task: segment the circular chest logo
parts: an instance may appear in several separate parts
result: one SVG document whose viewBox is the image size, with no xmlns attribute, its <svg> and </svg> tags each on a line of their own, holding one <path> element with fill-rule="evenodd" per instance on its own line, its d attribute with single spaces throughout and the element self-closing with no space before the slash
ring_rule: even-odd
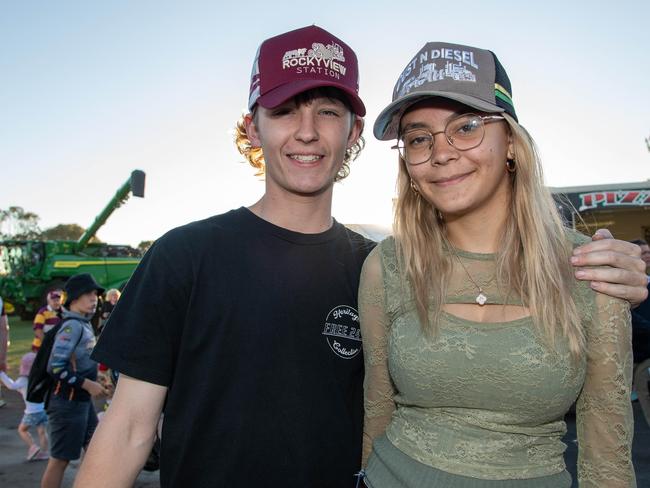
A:
<svg viewBox="0 0 650 488">
<path fill-rule="evenodd" d="M 328 313 L 322 334 L 324 335 L 331 350 L 338 356 L 344 359 L 351 359 L 357 356 L 361 350 L 361 339 L 358 313 L 356 309 L 350 306 L 344 305 L 340 305 L 335 307 Z"/>
</svg>

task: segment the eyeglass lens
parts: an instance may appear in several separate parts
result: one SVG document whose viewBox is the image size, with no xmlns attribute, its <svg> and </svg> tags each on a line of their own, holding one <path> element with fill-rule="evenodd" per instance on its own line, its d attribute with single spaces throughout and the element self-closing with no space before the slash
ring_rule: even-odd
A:
<svg viewBox="0 0 650 488">
<path fill-rule="evenodd" d="M 468 150 L 478 146 L 482 142 L 484 135 L 484 121 L 480 116 L 472 114 L 467 114 L 455 118 L 449 121 L 446 126 L 444 132 L 447 141 L 458 150 Z M 434 144 L 434 137 L 430 131 L 426 129 L 413 129 L 403 133 L 398 142 L 398 148 L 401 156 L 407 163 L 412 165 L 421 164 L 429 160 L 431 157 Z"/>
</svg>

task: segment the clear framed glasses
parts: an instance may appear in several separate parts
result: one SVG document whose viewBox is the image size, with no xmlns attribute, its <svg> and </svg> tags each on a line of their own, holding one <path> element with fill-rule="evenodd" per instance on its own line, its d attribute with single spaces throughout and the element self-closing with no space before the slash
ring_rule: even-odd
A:
<svg viewBox="0 0 650 488">
<path fill-rule="evenodd" d="M 449 144 L 461 151 L 472 149 L 478 146 L 482 143 L 485 133 L 485 124 L 495 121 L 504 120 L 504 116 L 496 115 L 486 116 L 469 113 L 460 115 L 449 120 L 446 125 L 444 131 L 433 132 L 423 128 L 415 128 L 407 130 L 400 135 L 396 145 L 391 149 L 397 149 L 402 159 L 408 164 L 413 166 L 422 164 L 431 160 L 436 134 L 444 133 L 445 137 Z"/>
</svg>

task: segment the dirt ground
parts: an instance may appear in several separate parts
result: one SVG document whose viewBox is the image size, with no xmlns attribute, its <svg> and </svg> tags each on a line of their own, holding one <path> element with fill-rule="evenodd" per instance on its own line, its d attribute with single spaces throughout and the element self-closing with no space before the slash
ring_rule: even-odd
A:
<svg viewBox="0 0 650 488">
<path fill-rule="evenodd" d="M 39 488 L 42 474 L 48 461 L 35 461 L 27 462 L 25 458 L 27 450 L 26 446 L 18 436 L 16 429 L 23 415 L 24 404 L 19 393 L 13 391 L 9 391 L 3 387 L 2 392 L 3 397 L 8 404 L 0 409 L 0 488 Z M 159 488 L 159 472 L 141 472 L 133 488 Z M 80 463 L 77 461 L 70 464 L 66 471 L 62 488 L 71 488 Z"/>
</svg>

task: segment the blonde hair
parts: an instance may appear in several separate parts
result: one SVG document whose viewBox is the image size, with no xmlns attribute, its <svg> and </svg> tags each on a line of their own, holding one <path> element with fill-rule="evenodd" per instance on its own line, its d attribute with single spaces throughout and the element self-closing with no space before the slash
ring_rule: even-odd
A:
<svg viewBox="0 0 650 488">
<path fill-rule="evenodd" d="M 246 115 L 242 115 L 235 125 L 234 141 L 238 151 L 242 154 L 252 167 L 257 170 L 254 176 L 264 176 L 265 172 L 265 162 L 262 148 L 253 146 L 247 134 L 245 120 Z M 336 99 L 342 101 L 350 112 L 352 117 L 356 117 L 348 100 L 338 89 L 330 87 L 320 87 L 302 93 L 295 97 L 298 104 L 304 103 L 308 103 L 316 97 L 321 96 Z M 350 172 L 350 163 L 356 159 L 365 146 L 365 140 L 361 135 L 354 145 L 347 149 L 345 154 L 343 163 L 334 180 L 335 182 L 340 181 L 347 177 Z M 251 115 L 255 121 L 257 113 L 257 107 L 255 107 L 250 115 Z"/>
<path fill-rule="evenodd" d="M 252 167 L 257 170 L 254 176 L 263 176 L 265 173 L 265 163 L 262 148 L 260 147 L 253 147 L 248 137 L 245 124 L 245 115 L 242 115 L 235 125 L 234 141 L 238 151 L 242 154 Z"/>
<path fill-rule="evenodd" d="M 111 295 L 115 295 L 119 301 L 119 299 L 121 295 L 121 292 L 117 289 L 113 288 L 106 291 L 105 297 L 106 295 L 106 300 L 109 300 Z"/>
<path fill-rule="evenodd" d="M 550 193 L 544 185 L 540 160 L 534 141 L 525 129 L 507 114 L 503 114 L 510 128 L 517 171 L 509 173 L 511 188 L 510 204 L 511 210 L 505 225 L 502 250 L 496 256 L 497 280 L 511 290 L 518 290 L 525 305 L 530 309 L 532 319 L 551 347 L 557 342 L 558 330 L 567 338 L 572 355 L 576 357 L 584 350 L 585 340 L 577 307 L 572 296 L 573 272 L 568 264 L 572 248 L 566 237 L 565 228 Z M 413 291 L 416 307 L 424 332 L 434 337 L 437 333 L 437 325 L 446 294 L 446 287 L 452 268 L 450 258 L 444 252 L 445 226 L 436 209 L 411 188 L 411 181 L 404 161 L 400 157 L 394 228 L 397 253 L 403 281 Z"/>
</svg>

